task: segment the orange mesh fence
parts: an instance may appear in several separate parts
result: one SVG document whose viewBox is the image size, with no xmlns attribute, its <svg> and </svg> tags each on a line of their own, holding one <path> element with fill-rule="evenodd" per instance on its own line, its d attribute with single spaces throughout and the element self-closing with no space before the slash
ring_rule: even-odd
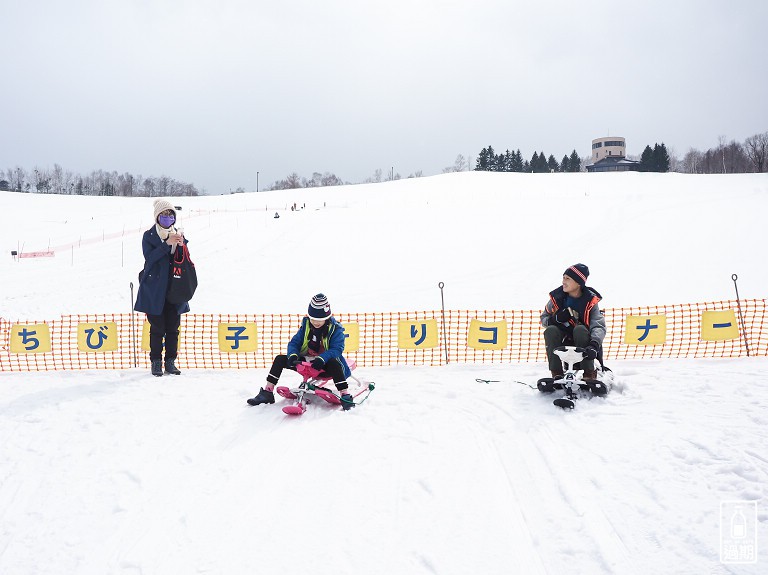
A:
<svg viewBox="0 0 768 575">
<path fill-rule="evenodd" d="M 424 365 L 436 366 L 455 362 L 464 363 L 542 362 L 546 359 L 538 310 L 446 310 L 428 311 L 337 314 L 336 318 L 344 325 L 358 327 L 357 348 L 349 344 L 345 355 L 356 360 L 359 366 Z M 768 356 L 768 333 L 766 300 L 748 300 L 740 302 L 731 301 L 603 309 L 608 329 L 604 344 L 604 359 L 687 358 L 729 358 L 750 356 Z M 52 370 L 149 368 L 148 354 L 142 340 L 145 319 L 143 314 L 93 314 L 62 316 L 60 320 L 11 322 L 0 317 L 0 371 L 41 371 Z M 182 317 L 178 364 L 188 368 L 268 368 L 276 354 L 284 353 L 290 339 L 298 329 L 303 316 L 298 314 L 186 314 Z M 656 345 L 638 345 L 624 341 L 628 316 L 664 316 L 666 320 L 666 339 Z M 720 341 L 705 341 L 702 337 L 702 312 L 733 310 L 738 324 L 737 338 Z M 255 351 L 235 353 L 220 344 L 219 324 L 255 324 L 257 336 Z M 469 344 L 472 320 L 486 323 L 501 322 L 506 326 L 506 343 L 502 349 L 477 349 Z M 436 325 L 436 338 L 432 347 L 412 348 L 401 345 L 399 331 L 400 322 Z M 30 348 L 43 339 L 39 327 L 44 324 L 49 332 L 50 350 L 42 352 Z M 115 351 L 98 351 L 87 347 L 100 344 L 99 329 L 109 336 L 102 339 L 115 345 Z M 21 326 L 34 326 L 27 329 L 21 340 Z M 20 340 L 26 345 L 19 351 Z M 84 335 L 84 323 L 89 329 Z"/>
</svg>

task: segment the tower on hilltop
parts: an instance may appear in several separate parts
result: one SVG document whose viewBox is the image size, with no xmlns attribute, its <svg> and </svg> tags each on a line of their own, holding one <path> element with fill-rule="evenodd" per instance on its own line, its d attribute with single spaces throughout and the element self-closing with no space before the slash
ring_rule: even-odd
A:
<svg viewBox="0 0 768 575">
<path fill-rule="evenodd" d="M 591 157 L 592 163 L 586 166 L 587 172 L 626 171 L 639 171 L 639 162 L 626 159 L 626 143 L 624 137 L 608 136 L 592 140 L 592 153 Z"/>
</svg>

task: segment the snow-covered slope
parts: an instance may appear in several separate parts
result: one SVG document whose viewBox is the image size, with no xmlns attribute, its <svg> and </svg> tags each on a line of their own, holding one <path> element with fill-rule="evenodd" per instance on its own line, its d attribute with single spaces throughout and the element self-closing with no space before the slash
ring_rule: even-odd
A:
<svg viewBox="0 0 768 575">
<path fill-rule="evenodd" d="M 346 312 L 439 309 L 439 282 L 445 282 L 446 307 L 453 309 L 539 309 L 567 266 L 580 260 L 591 268 L 590 282 L 603 294 L 605 308 L 729 299 L 734 296 L 731 274 L 738 273 L 742 298 L 764 297 L 768 266 L 755 265 L 755 252 L 761 244 L 762 215 L 768 201 L 768 175 L 697 176 L 673 174 L 515 174 L 470 172 L 379 184 L 178 199 L 181 219 L 202 282 L 192 306 L 196 312 L 300 312 L 315 291 L 324 291 L 339 310 Z M 97 198 L 0 193 L 0 242 L 7 256 L 0 258 L 1 289 L 0 318 L 53 319 L 64 313 L 123 312 L 131 309 L 129 284 L 142 266 L 141 235 L 152 223 L 152 201 L 146 198 Z M 18 248 L 28 251 L 55 249 L 55 258 L 14 262 L 8 254 Z M 293 213 L 289 208 L 294 202 L 307 208 Z M 58 296 L 49 297 L 53 283 Z"/>
</svg>

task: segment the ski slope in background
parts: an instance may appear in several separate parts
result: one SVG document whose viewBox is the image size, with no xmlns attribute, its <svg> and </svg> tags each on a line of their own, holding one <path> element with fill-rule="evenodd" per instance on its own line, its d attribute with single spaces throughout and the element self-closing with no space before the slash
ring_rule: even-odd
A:
<svg viewBox="0 0 768 575">
<path fill-rule="evenodd" d="M 737 273 L 742 298 L 763 298 L 768 280 L 768 266 L 756 265 L 755 252 L 762 244 L 763 212 L 768 201 L 768 175 L 701 176 L 674 174 L 515 174 L 470 172 L 378 184 L 178 199 L 180 222 L 189 240 L 201 283 L 193 303 L 193 312 L 292 312 L 303 310 L 314 291 L 325 291 L 337 309 L 349 312 L 440 309 L 439 281 L 444 282 L 447 309 L 540 309 L 567 266 L 580 260 L 591 268 L 590 284 L 602 292 L 604 308 L 732 299 L 735 295 L 730 275 Z M 152 223 L 152 200 L 145 198 L 64 197 L 0 192 L 0 230 L 2 289 L 0 318 L 44 319 L 68 313 L 124 312 L 131 309 L 129 285 L 142 267 L 141 235 Z M 18 248 L 27 251 L 55 249 L 56 258 L 13 262 L 9 252 Z M 307 208 L 294 212 L 288 209 L 294 202 Z M 50 297 L 51 282 L 56 283 L 56 297 Z"/>
<path fill-rule="evenodd" d="M 317 574 L 612 573 L 759 574 L 768 567 L 768 358 L 610 361 L 618 382 L 609 397 L 580 401 L 573 413 L 553 408 L 550 398 L 516 382 L 534 383 L 546 370 L 544 363 L 358 369 L 358 375 L 378 384 L 367 403 L 346 414 L 321 402 L 300 418 L 286 417 L 277 405 L 249 408 L 244 400 L 258 391 L 267 370 L 189 370 L 179 377 L 153 378 L 144 370 L 0 374 L 0 574 L 312 573 Z M 184 226 L 202 283 L 192 305 L 195 312 L 302 312 L 312 294 L 324 290 L 337 312 L 438 309 L 440 280 L 446 283 L 446 307 L 454 309 L 539 309 L 569 263 L 586 262 L 606 307 L 733 299 L 732 273 L 738 273 L 742 298 L 764 298 L 768 272 L 760 257 L 762 214 L 768 206 L 768 176 L 685 176 L 673 174 L 492 174 L 468 173 L 366 186 L 181 199 Z M 140 238 L 152 221 L 150 199 L 62 197 L 1 193 L 0 317 L 35 321 L 69 313 L 124 312 L 130 309 L 128 285 L 141 267 Z M 752 565 L 721 564 L 721 501 L 757 502 L 757 561 Z M 18 246 L 30 251 L 55 248 L 55 258 L 15 261 L 7 254 Z M 294 201 L 307 207 L 295 213 L 287 209 Z"/>
</svg>

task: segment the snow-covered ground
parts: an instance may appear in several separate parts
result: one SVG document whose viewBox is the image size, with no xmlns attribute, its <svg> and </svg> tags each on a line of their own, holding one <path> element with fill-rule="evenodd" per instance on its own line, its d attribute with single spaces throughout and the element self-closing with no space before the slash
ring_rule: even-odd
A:
<svg viewBox="0 0 768 575">
<path fill-rule="evenodd" d="M 181 377 L 152 378 L 143 370 L 0 374 L 0 574 L 312 573 L 317 574 L 612 573 L 759 574 L 768 568 L 768 357 L 738 359 L 611 361 L 617 385 L 608 397 L 580 401 L 572 413 L 556 409 L 549 398 L 525 386 L 547 372 L 544 363 L 360 368 L 359 375 L 377 384 L 368 401 L 347 414 L 320 402 L 299 419 L 283 415 L 277 405 L 249 408 L 244 400 L 258 391 L 267 370 L 186 370 Z M 762 219 L 768 205 L 768 175 L 686 176 L 671 174 L 490 174 L 467 173 L 373 185 L 178 200 L 202 284 L 192 303 L 195 312 L 302 312 L 312 294 L 324 290 L 337 312 L 438 309 L 440 280 L 446 284 L 446 306 L 452 309 L 539 309 L 568 264 L 586 262 L 607 307 L 733 299 L 732 273 L 738 273 L 742 298 L 764 298 L 768 272 L 760 254 Z M 0 248 L 57 251 L 54 258 L 13 261 L 9 254 L 0 259 L 0 317 L 40 321 L 66 313 L 124 312 L 131 308 L 128 286 L 141 266 L 140 237 L 151 222 L 150 199 L 59 197 L 0 193 Z M 722 528 L 733 519 L 733 502 L 742 502 L 749 541 L 757 534 L 757 562 L 743 565 L 721 563 Z M 285 208 L 295 201 L 307 207 L 295 213 Z"/>
</svg>

